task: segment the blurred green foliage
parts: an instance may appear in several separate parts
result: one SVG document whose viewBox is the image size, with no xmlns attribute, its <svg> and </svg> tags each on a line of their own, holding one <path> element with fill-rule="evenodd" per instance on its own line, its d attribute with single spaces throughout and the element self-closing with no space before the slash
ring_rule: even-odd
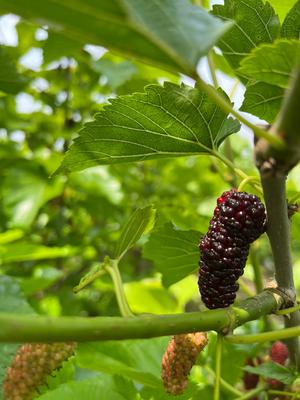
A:
<svg viewBox="0 0 300 400">
<path fill-rule="evenodd" d="M 138 163 L 95 167 L 68 175 L 50 177 L 60 164 L 65 153 L 83 125 L 107 104 L 109 98 L 142 91 L 145 85 L 166 80 L 179 85 L 182 77 L 136 61 L 125 59 L 101 48 L 81 45 L 78 41 L 20 19 L 16 26 L 19 41 L 16 47 L 2 46 L 0 50 L 0 187 L 0 279 L 0 311 L 33 312 L 52 316 L 71 315 L 91 316 L 120 315 L 113 285 L 109 274 L 103 274 L 89 286 L 75 294 L 72 290 L 86 274 L 101 263 L 105 255 L 114 256 L 115 246 L 128 219 L 137 208 L 152 205 L 158 210 L 154 232 L 141 237 L 136 245 L 126 253 L 119 266 L 127 299 L 134 313 L 169 313 L 199 310 L 201 306 L 197 286 L 197 246 L 200 233 L 206 231 L 218 195 L 232 186 L 236 180 L 231 171 L 209 156 L 156 160 Z M 77 359 L 70 361 L 72 372 L 66 367 L 54 377 L 49 391 L 41 395 L 41 399 L 155 399 L 169 399 L 162 391 L 160 380 L 160 360 L 167 342 L 165 338 L 114 344 L 93 343 L 80 346 Z M 252 144 L 247 136 L 237 134 L 231 142 L 233 159 L 236 165 L 250 175 L 256 174 L 252 158 Z M 191 378 L 193 389 L 177 399 L 197 398 L 212 399 L 212 380 L 200 361 Z M 241 377 L 241 369 L 250 350 L 242 351 L 236 345 L 224 349 L 223 370 L 231 370 L 226 379 L 234 385 Z M 262 237 L 254 250 L 256 260 L 262 268 L 266 283 L 274 276 L 270 250 L 266 237 Z M 292 246 L 295 260 L 295 281 L 299 291 L 300 217 L 298 213 L 293 218 Z M 288 181 L 288 193 L 291 198 L 299 189 L 299 166 L 292 171 Z M 24 65 L 24 59 L 33 50 L 42 57 L 37 68 Z M 248 291 L 255 293 L 250 259 L 243 280 Z M 214 335 L 211 335 L 211 344 L 203 356 L 212 369 L 214 362 Z M 255 332 L 265 328 L 261 322 L 246 324 L 239 332 Z M 1 85 L 2 71 L 6 70 L 5 80 L 12 80 L 12 85 Z M 217 55 L 220 64 L 232 71 L 222 56 Z M 11 356 L 11 350 L 1 346 L 1 353 Z M 178 259 L 185 251 L 184 266 Z M 172 246 L 177 247 L 173 265 Z M 20 285 L 26 299 L 19 292 L 15 285 Z M 223 399 L 231 399 L 232 395 L 225 392 Z M 184 240 L 188 241 L 187 247 L 180 248 Z M 242 290 L 238 299 L 247 296 Z M 12 288 L 15 294 L 4 292 Z M 232 359 L 237 367 L 232 371 Z M 268 115 L 276 115 L 273 108 Z"/>
</svg>

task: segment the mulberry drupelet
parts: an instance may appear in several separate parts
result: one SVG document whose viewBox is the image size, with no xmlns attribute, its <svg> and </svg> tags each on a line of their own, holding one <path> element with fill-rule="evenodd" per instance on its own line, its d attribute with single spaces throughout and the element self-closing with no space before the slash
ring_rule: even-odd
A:
<svg viewBox="0 0 300 400">
<path fill-rule="evenodd" d="M 198 285 L 202 299 L 206 306 L 211 309 L 227 307 L 233 303 L 239 286 L 236 282 L 242 274 L 247 258 L 250 244 L 258 238 L 266 230 L 266 215 L 264 206 L 258 197 L 254 195 L 232 189 L 223 193 L 217 200 L 217 205 L 214 211 L 214 215 L 210 222 L 209 230 L 201 239 L 199 246 L 201 255 Z"/>
</svg>

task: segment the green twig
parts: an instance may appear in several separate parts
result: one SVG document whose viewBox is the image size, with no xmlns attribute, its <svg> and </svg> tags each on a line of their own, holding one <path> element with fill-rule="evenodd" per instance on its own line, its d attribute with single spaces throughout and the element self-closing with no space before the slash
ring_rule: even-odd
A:
<svg viewBox="0 0 300 400">
<path fill-rule="evenodd" d="M 235 395 L 236 396 L 241 396 L 242 394 L 242 392 L 241 392 L 225 380 L 221 377 L 220 378 L 220 383 L 221 387 L 225 389 L 226 391 Z M 213 376 L 214 380 L 216 379 L 215 376 L 215 371 L 212 370 L 209 366 L 205 366 L 205 369 Z"/>
<path fill-rule="evenodd" d="M 246 400 L 254 398 L 257 395 L 262 392 L 266 390 L 266 387 L 264 386 L 260 387 L 258 387 L 254 389 L 249 391 L 240 397 L 239 397 L 234 400 Z"/>
<path fill-rule="evenodd" d="M 218 89 L 219 85 L 216 73 L 215 63 L 214 62 L 212 54 L 212 51 L 210 51 L 207 56 L 207 59 L 210 72 L 212 81 L 215 88 Z"/>
<path fill-rule="evenodd" d="M 244 278 L 242 278 L 244 277 L 240 278 L 238 282 L 241 289 L 247 296 L 254 296 L 254 294 L 252 290 L 248 288 L 247 284 L 244 282 Z"/>
<path fill-rule="evenodd" d="M 287 396 L 292 398 L 294 399 L 298 399 L 300 398 L 300 394 L 298 393 L 285 391 L 275 390 L 268 390 L 268 392 L 271 396 L 272 395 Z"/>
<path fill-rule="evenodd" d="M 233 99 L 233 97 L 235 94 L 238 87 L 240 83 L 239 79 L 237 77 L 234 81 L 234 82 L 229 94 L 230 99 Z"/>
<path fill-rule="evenodd" d="M 136 317 L 96 317 L 92 318 L 80 317 L 61 317 L 57 318 L 42 316 L 23 315 L 0 313 L 0 342 L 45 342 L 68 341 L 119 340 L 124 339 L 147 338 L 194 332 L 215 330 L 221 332 L 230 330 L 247 322 L 276 311 L 284 305 L 284 298 L 273 291 L 264 291 L 258 295 L 244 301 L 237 307 L 199 312 L 165 315 L 144 315 Z"/>
<path fill-rule="evenodd" d="M 233 154 L 230 137 L 229 136 L 225 139 L 224 144 L 224 153 L 227 158 L 233 163 Z M 233 187 L 237 187 L 237 176 L 236 171 L 232 171 L 232 185 Z"/>
<path fill-rule="evenodd" d="M 227 158 L 233 163 L 234 160 L 233 155 L 233 151 L 232 149 L 230 136 L 229 136 L 225 139 L 224 144 L 224 153 Z M 237 79 L 236 79 L 233 86 L 230 91 L 229 96 L 230 99 L 233 100 L 232 99 L 239 84 L 239 80 Z M 235 171 L 232 174 L 232 179 L 233 187 L 237 187 L 237 175 Z"/>
<path fill-rule="evenodd" d="M 300 326 L 295 327 L 287 328 L 284 329 L 271 331 L 269 332 L 265 332 L 257 334 L 241 335 L 231 335 L 226 337 L 225 340 L 231 343 L 242 344 L 256 343 L 260 343 L 279 340 L 293 338 L 300 336 Z"/>
<path fill-rule="evenodd" d="M 233 162 L 232 162 L 226 157 L 218 152 L 212 152 L 212 154 L 220 160 L 232 171 L 238 176 L 243 179 L 247 179 L 249 177 L 245 172 L 240 169 L 236 168 Z M 262 193 L 262 189 L 261 189 L 260 185 L 257 184 L 250 181 L 249 184 L 253 187 L 260 193 Z"/>
<path fill-rule="evenodd" d="M 118 261 L 116 260 L 111 260 L 110 258 L 110 263 L 105 263 L 104 266 L 105 269 L 110 275 L 114 284 L 115 291 L 120 312 L 123 317 L 131 317 L 134 315 L 131 310 L 128 304 L 123 285 L 121 277 L 118 266 Z"/>
<path fill-rule="evenodd" d="M 300 310 L 300 304 L 297 305 L 293 307 L 287 308 L 286 308 L 282 310 L 277 311 L 276 314 L 277 315 L 285 315 L 292 314 L 292 313 L 297 311 Z"/>
<path fill-rule="evenodd" d="M 250 260 L 253 268 L 255 285 L 257 294 L 263 290 L 263 281 L 262 270 L 260 265 L 258 262 L 256 255 L 255 246 L 255 242 L 250 249 Z"/>
<path fill-rule="evenodd" d="M 216 351 L 216 357 L 215 376 L 214 396 L 214 400 L 219 400 L 220 398 L 220 389 L 221 369 L 222 351 L 223 339 L 223 335 L 219 332 L 217 336 Z"/>
<path fill-rule="evenodd" d="M 247 178 L 243 179 L 243 180 L 238 187 L 238 191 L 243 191 L 246 185 L 247 186 L 249 183 L 254 182 L 256 183 L 260 181 L 259 180 L 258 176 L 248 176 Z"/>
</svg>

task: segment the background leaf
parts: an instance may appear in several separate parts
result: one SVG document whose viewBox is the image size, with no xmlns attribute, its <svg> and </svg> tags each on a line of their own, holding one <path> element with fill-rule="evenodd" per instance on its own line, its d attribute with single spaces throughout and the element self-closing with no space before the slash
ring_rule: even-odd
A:
<svg viewBox="0 0 300 400">
<path fill-rule="evenodd" d="M 12 229 L 4 232 L 0 233 L 0 245 L 8 243 L 14 241 L 23 237 L 24 236 L 24 232 L 20 229 Z"/>
<path fill-rule="evenodd" d="M 199 255 L 198 245 L 200 238 L 200 233 L 195 231 L 181 231 L 176 229 L 171 224 L 167 224 L 152 233 L 148 241 L 144 247 L 143 254 L 145 258 L 151 259 L 154 263 L 158 271 L 162 273 L 162 282 L 167 287 L 183 278 L 198 269 Z"/>
<path fill-rule="evenodd" d="M 34 220 L 41 206 L 49 200 L 60 195 L 63 189 L 63 180 L 55 178 L 52 182 L 43 171 L 24 165 L 26 166 L 15 168 L 10 168 L 6 175 L 2 189 L 4 210 L 10 221 L 9 226 L 12 228 L 28 228 Z"/>
<path fill-rule="evenodd" d="M 285 40 L 279 40 L 271 45 L 262 45 L 252 51 L 252 53 L 242 61 L 239 70 L 241 74 L 253 79 L 261 81 L 284 88 L 287 88 L 293 70 L 300 60 L 300 41 L 292 40 L 289 41 Z"/>
<path fill-rule="evenodd" d="M 265 3 L 261 0 L 249 0 L 245 1 L 235 0 L 225 0 L 223 5 L 213 5 L 212 14 L 226 20 L 230 19 L 235 21 L 235 26 L 219 40 L 218 45 L 221 49 L 225 57 L 234 69 L 238 68 L 242 59 L 248 55 L 252 49 L 262 43 L 271 43 L 278 37 L 280 29 L 280 24 L 279 19 L 271 5 L 267 2 Z"/>
<path fill-rule="evenodd" d="M 283 383 L 288 385 L 293 383 L 297 376 L 294 371 L 283 366 L 279 364 L 271 362 L 266 362 L 262 364 L 255 367 L 247 366 L 246 365 L 243 369 L 246 371 L 262 376 L 266 378 L 270 378 L 275 379 Z"/>
<path fill-rule="evenodd" d="M 67 383 L 61 385 L 57 388 L 53 390 L 49 391 L 38 397 L 41 400 L 62 400 L 71 399 L 75 400 L 90 399 L 99 399 L 122 400 L 126 400 L 126 397 L 116 391 L 111 382 L 107 380 L 103 380 L 99 377 L 95 377 L 91 378 Z"/>
<path fill-rule="evenodd" d="M 125 253 L 137 242 L 142 235 L 150 231 L 154 225 L 155 221 L 156 210 L 151 205 L 144 208 L 137 209 L 131 216 L 127 223 L 124 226 L 121 232 L 121 234 L 116 246 L 114 257 L 118 259 L 122 258 Z"/>
<path fill-rule="evenodd" d="M 227 121 L 227 115 L 202 92 L 198 89 L 184 85 L 180 86 L 166 82 L 164 86 L 152 85 L 145 87 L 145 93 L 136 93 L 130 96 L 124 96 L 110 100 L 111 105 L 104 108 L 102 112 L 96 114 L 93 122 L 86 124 L 66 155 L 58 172 L 68 172 L 83 169 L 99 164 L 110 164 L 139 161 L 156 158 L 161 158 L 208 153 L 217 148 L 228 135 L 238 131 L 240 126 L 238 122 L 230 118 Z"/>
<path fill-rule="evenodd" d="M 80 249 L 71 246 L 53 247 L 49 247 L 27 242 L 15 242 L 0 246 L 0 264 L 32 260 L 36 260 L 56 258 L 63 257 L 69 257 L 76 254 L 80 252 Z"/>
<path fill-rule="evenodd" d="M 125 0 L 121 2 L 115 0 L 108 2 L 95 2 L 91 0 L 78 0 L 74 3 L 62 3 L 45 0 L 42 7 L 39 0 L 32 0 L 29 5 L 25 0 L 16 0 L 13 4 L 7 0 L 2 0 L 0 8 L 3 12 L 12 12 L 36 22 L 42 21 L 46 24 L 73 39 L 83 43 L 90 43 L 107 47 L 123 55 L 139 58 L 143 61 L 168 69 L 185 72 L 194 71 L 200 57 L 206 54 L 224 32 L 229 29 L 232 24 L 219 21 L 202 9 L 193 5 L 186 0 L 164 0 L 147 2 L 139 0 Z"/>
</svg>

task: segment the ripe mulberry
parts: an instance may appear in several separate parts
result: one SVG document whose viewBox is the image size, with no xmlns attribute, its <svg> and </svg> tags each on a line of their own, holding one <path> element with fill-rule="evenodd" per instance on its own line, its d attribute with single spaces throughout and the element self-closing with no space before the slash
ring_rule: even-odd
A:
<svg viewBox="0 0 300 400">
<path fill-rule="evenodd" d="M 284 343 L 280 341 L 277 341 L 272 344 L 269 354 L 270 360 L 275 363 L 282 365 L 285 365 L 287 360 L 289 356 L 289 352 L 287 347 Z M 277 380 L 272 378 L 267 378 L 267 383 L 274 388 L 278 389 L 284 387 L 283 383 Z"/>
<path fill-rule="evenodd" d="M 72 342 L 72 343 L 35 344 L 25 344 L 20 347 L 11 365 L 7 370 L 3 385 L 4 400 L 30 400 L 38 396 L 38 387 L 46 383 L 47 376 L 60 367 L 74 352 L 76 344 Z"/>
<path fill-rule="evenodd" d="M 254 195 L 232 189 L 223 193 L 218 199 L 213 218 L 211 219 L 208 232 L 201 238 L 199 246 L 201 255 L 198 285 L 202 299 L 206 306 L 211 309 L 227 307 L 233 303 L 239 286 L 236 282 L 242 274 L 247 258 L 250 244 L 258 238 L 266 230 L 266 215 L 264 206 L 258 197 Z"/>
<path fill-rule="evenodd" d="M 277 341 L 273 343 L 270 350 L 270 359 L 274 362 L 279 364 L 284 365 L 289 356 L 289 352 L 287 347 L 284 343 L 280 341 Z"/>
<path fill-rule="evenodd" d="M 188 376 L 192 367 L 195 363 L 198 355 L 204 348 L 208 341 L 206 332 L 197 332 L 195 333 L 176 335 L 170 341 L 162 359 L 162 381 L 166 392 L 175 395 L 181 394 L 187 386 L 188 382 Z"/>
<path fill-rule="evenodd" d="M 243 376 L 244 388 L 247 390 L 255 389 L 259 381 L 259 376 L 256 374 L 246 371 L 245 371 Z M 256 365 L 260 365 L 262 362 L 260 358 L 257 358 L 254 360 L 250 358 L 248 358 L 245 363 L 245 365 L 253 367 Z"/>
</svg>

